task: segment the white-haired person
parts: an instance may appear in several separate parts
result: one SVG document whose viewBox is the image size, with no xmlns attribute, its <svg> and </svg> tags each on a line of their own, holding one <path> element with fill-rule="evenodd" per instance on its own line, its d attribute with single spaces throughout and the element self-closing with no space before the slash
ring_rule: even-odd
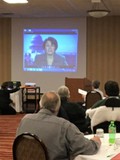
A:
<svg viewBox="0 0 120 160">
<path fill-rule="evenodd" d="M 83 133 L 79 131 L 79 129 L 73 124 L 63 118 L 60 118 L 56 116 L 59 110 L 60 106 L 60 99 L 59 95 L 54 92 L 46 92 L 41 98 L 40 105 L 41 109 L 38 113 L 30 114 L 25 115 L 21 121 L 19 126 L 17 130 L 16 136 L 17 136 L 25 132 L 28 132 L 36 135 L 43 141 L 47 148 L 49 157 L 49 160 L 67 160 L 71 158 L 71 160 L 73 160 L 77 155 L 82 154 L 92 155 L 97 153 L 101 145 L 100 137 L 96 137 L 96 136 L 89 140 L 90 139 L 85 138 Z"/>
<path fill-rule="evenodd" d="M 82 132 L 86 134 L 87 133 L 91 133 L 91 130 L 89 126 L 90 126 L 89 123 L 90 122 L 86 119 L 86 115 L 85 110 L 82 105 L 79 104 L 75 102 L 70 102 L 70 91 L 68 87 L 64 85 L 63 85 L 59 87 L 57 93 L 59 94 L 61 101 L 61 108 L 58 114 L 59 117 L 63 117 L 64 118 L 61 113 L 62 108 L 63 109 L 63 111 L 64 109 L 67 114 L 69 121 L 76 125 L 79 129 Z"/>
</svg>

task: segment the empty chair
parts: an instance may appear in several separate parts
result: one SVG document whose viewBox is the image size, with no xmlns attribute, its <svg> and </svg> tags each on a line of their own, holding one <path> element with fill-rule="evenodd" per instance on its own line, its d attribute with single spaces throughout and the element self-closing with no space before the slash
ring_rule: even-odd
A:
<svg viewBox="0 0 120 160">
<path fill-rule="evenodd" d="M 92 107 L 92 105 L 93 105 L 98 101 L 102 99 L 102 97 L 100 93 L 95 91 L 89 91 L 86 96 L 86 103 L 85 101 L 86 105 L 85 103 L 85 108 L 88 109 Z"/>
<path fill-rule="evenodd" d="M 13 160 L 48 160 L 48 156 L 47 149 L 43 142 L 35 135 L 28 133 L 24 133 L 20 135 L 15 138 L 13 145 Z"/>
</svg>

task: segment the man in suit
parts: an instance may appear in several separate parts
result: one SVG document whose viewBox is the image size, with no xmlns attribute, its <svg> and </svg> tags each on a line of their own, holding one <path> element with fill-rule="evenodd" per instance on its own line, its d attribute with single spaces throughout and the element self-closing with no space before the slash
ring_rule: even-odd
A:
<svg viewBox="0 0 120 160">
<path fill-rule="evenodd" d="M 58 91 L 57 91 L 61 99 L 61 109 L 63 109 L 66 113 L 68 117 L 68 120 L 77 126 L 80 131 L 84 133 L 88 132 L 92 132 L 91 131 L 89 128 L 89 122 L 86 118 L 85 109 L 79 104 L 74 102 L 70 102 L 69 100 L 70 96 L 70 92 L 68 87 L 63 85 L 64 86 L 60 86 L 58 89 Z M 58 116 L 65 118 L 61 115 L 63 114 L 58 113 Z"/>
</svg>

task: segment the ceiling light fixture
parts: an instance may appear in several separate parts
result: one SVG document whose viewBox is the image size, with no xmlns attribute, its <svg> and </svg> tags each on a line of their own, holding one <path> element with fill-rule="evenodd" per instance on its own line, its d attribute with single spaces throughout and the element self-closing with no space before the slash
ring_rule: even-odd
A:
<svg viewBox="0 0 120 160">
<path fill-rule="evenodd" d="M 87 11 L 87 12 L 89 15 L 90 16 L 96 18 L 101 18 L 107 15 L 109 15 L 107 14 L 111 12 L 110 11 L 106 5 L 103 0 L 95 0 L 97 1 L 93 0 L 92 0 L 93 4 L 92 9 Z"/>
<path fill-rule="evenodd" d="M 23 3 L 28 3 L 28 0 L 3 0 L 4 2 L 12 4 Z"/>
</svg>

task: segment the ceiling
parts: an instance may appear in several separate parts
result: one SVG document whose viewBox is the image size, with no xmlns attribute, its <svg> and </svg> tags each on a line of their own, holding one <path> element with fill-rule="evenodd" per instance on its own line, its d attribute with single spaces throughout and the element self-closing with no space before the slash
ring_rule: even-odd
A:
<svg viewBox="0 0 120 160">
<path fill-rule="evenodd" d="M 91 3 L 91 0 L 27 0 L 30 2 L 26 4 L 8 4 L 0 0 L 0 17 L 21 17 L 32 18 L 43 17 L 83 17 L 87 16 L 87 10 L 90 10 L 92 7 L 93 3 Z M 111 11 L 109 15 L 120 15 L 120 0 L 104 0 L 104 1 L 108 8 Z"/>
</svg>

